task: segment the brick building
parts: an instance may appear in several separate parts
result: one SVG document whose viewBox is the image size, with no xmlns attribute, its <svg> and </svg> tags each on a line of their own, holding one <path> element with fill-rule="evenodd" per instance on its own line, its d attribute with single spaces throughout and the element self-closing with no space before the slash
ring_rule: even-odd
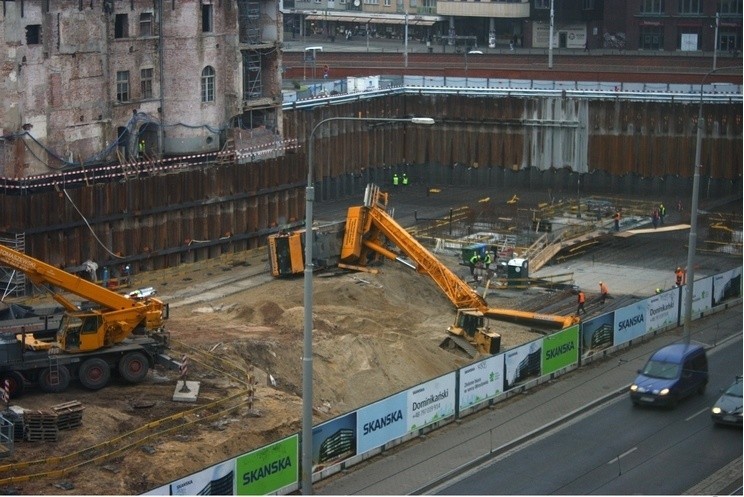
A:
<svg viewBox="0 0 744 497">
<path fill-rule="evenodd" d="M 277 1 L 219 0 L 161 0 L 27 0 L 2 2 L 0 9 L 0 78 L 4 81 L 0 106 L 0 176 L 19 177 L 45 173 L 67 167 L 163 156 L 216 151 L 227 145 L 248 147 L 281 138 L 281 64 L 282 20 Z"/>
</svg>

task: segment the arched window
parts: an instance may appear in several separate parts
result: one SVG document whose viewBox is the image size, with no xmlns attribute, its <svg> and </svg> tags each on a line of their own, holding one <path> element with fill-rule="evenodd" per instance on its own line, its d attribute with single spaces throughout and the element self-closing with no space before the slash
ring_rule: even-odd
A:
<svg viewBox="0 0 744 497">
<path fill-rule="evenodd" d="M 211 66 L 207 66 L 202 70 L 201 81 L 201 102 L 213 102 L 215 99 L 215 70 Z"/>
</svg>

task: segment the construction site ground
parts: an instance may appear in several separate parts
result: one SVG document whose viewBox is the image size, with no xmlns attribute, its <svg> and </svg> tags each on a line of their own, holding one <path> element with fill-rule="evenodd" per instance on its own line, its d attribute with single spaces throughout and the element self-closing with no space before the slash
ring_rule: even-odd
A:
<svg viewBox="0 0 744 497">
<path fill-rule="evenodd" d="M 142 384 L 126 385 L 116 381 L 100 391 L 91 392 L 75 384 L 62 394 L 44 394 L 31 390 L 10 404 L 39 411 L 68 401 L 79 401 L 84 407 L 82 426 L 59 432 L 56 442 L 16 442 L 13 455 L 0 461 L 0 492 L 20 494 L 140 494 L 213 464 L 300 431 L 303 318 L 303 277 L 277 280 L 270 277 L 264 248 L 169 269 L 135 275 L 134 287 L 155 287 L 160 298 L 169 304 L 173 357 L 188 357 L 187 379 L 201 383 L 197 402 L 173 402 L 180 371 L 156 368 Z M 314 278 L 314 416 L 317 423 L 467 364 L 473 359 L 438 347 L 454 317 L 452 305 L 430 279 L 399 264 L 384 262 L 378 274 L 329 271 L 317 272 Z M 533 276 L 571 273 L 575 285 L 585 288 L 590 316 L 672 286 L 675 266 L 686 264 L 688 230 L 672 230 L 623 238 L 611 235 L 607 218 L 595 228 L 604 233 L 600 241 L 544 267 Z M 403 195 L 393 191 L 390 203 L 400 224 L 419 227 L 425 224 L 421 219 L 447 218 L 451 211 L 468 204 L 476 217 L 527 219 L 542 204 L 549 203 L 548 194 L 532 192 L 501 192 L 443 188 L 436 194 L 414 185 Z M 573 314 L 577 301 L 571 290 L 560 292 L 538 288 L 520 290 L 498 287 L 487 290 L 489 306 Z M 702 253 L 695 259 L 698 278 L 741 265 L 741 257 Z M 504 350 L 539 337 L 541 333 L 510 323 L 495 323 Z M 316 204 L 316 219 L 343 220 L 347 205 L 359 205 L 362 199 L 350 198 L 344 201 Z M 457 256 L 443 253 L 438 256 L 459 276 L 470 280 L 469 269 L 460 265 Z M 741 217 L 741 198 L 709 206 Z M 612 298 L 604 307 L 597 300 L 598 280 L 607 281 Z M 667 225 L 685 222 L 684 211 L 668 213 Z M 624 199 L 628 202 L 667 202 L 676 206 L 676 199 Z M 479 199 L 488 197 L 493 209 L 486 214 Z M 25 468 L 7 465 L 29 463 Z M 572 212 L 567 201 L 562 208 Z"/>
</svg>

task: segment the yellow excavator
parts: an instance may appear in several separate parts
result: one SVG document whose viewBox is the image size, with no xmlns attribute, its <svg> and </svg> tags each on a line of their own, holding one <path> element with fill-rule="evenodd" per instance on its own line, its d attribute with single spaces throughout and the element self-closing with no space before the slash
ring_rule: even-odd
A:
<svg viewBox="0 0 744 497">
<path fill-rule="evenodd" d="M 578 323 L 578 317 L 544 314 L 518 310 L 489 307 L 486 301 L 466 282 L 453 272 L 419 242 L 388 213 L 388 194 L 380 191 L 378 186 L 370 183 L 365 190 L 364 205 L 349 207 L 346 218 L 338 263 L 340 267 L 365 267 L 379 255 L 402 263 L 431 278 L 452 303 L 457 311 L 455 322 L 448 329 L 450 335 L 447 340 L 470 355 L 498 353 L 500 347 L 500 335 L 490 330 L 488 319 L 513 322 L 547 329 L 562 329 Z M 301 235 L 297 234 L 283 234 L 275 236 L 288 238 L 273 246 L 294 240 L 297 245 L 294 250 L 286 250 L 279 256 L 270 244 L 269 260 L 283 260 L 283 267 L 296 269 L 287 271 L 283 274 L 297 274 L 303 269 Z"/>
<path fill-rule="evenodd" d="M 120 377 L 131 383 L 141 382 L 155 362 L 169 363 L 170 359 L 162 353 L 168 348 L 169 335 L 164 328 L 164 321 L 168 316 L 168 306 L 154 296 L 154 289 L 142 289 L 127 295 L 120 294 L 0 244 L 0 264 L 24 273 L 31 282 L 50 291 L 53 298 L 64 307 L 65 312 L 55 336 L 52 340 L 35 338 L 32 333 L 20 333 L 13 337 L 0 336 L 0 380 L 9 380 L 12 396 L 20 394 L 27 383 L 38 383 L 42 390 L 49 392 L 59 392 L 66 389 L 71 379 L 77 377 L 85 387 L 94 390 L 104 387 L 109 381 L 112 371 L 118 371 Z M 59 291 L 65 291 L 86 299 L 86 306 L 77 306 Z"/>
</svg>

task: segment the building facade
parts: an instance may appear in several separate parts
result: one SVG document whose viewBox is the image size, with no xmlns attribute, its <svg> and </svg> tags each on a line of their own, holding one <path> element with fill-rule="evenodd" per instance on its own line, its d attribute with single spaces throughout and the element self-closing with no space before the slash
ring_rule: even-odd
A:
<svg viewBox="0 0 744 497">
<path fill-rule="evenodd" d="M 328 37 L 347 30 L 361 34 L 368 30 L 387 37 L 400 38 L 407 23 L 411 37 L 422 37 L 442 43 L 493 48 L 549 48 L 551 21 L 553 25 L 553 47 L 571 49 L 605 49 L 677 52 L 696 51 L 734 53 L 742 50 L 742 0 L 393 0 L 283 0 L 289 30 L 296 36 L 324 35 Z M 418 16 L 423 22 L 414 25 L 411 16 Z M 407 12 L 408 24 L 403 17 Z"/>
<path fill-rule="evenodd" d="M 252 142 L 281 139 L 281 68 L 282 19 L 277 2 L 237 0 L 159 0 L 26 0 L 2 3 L 0 14 L 0 43 L 3 48 L 1 71 L 4 84 L 0 106 L 0 174 L 7 177 L 21 177 L 87 165 L 161 158 L 166 156 L 218 151 L 227 145 L 250 147 Z M 240 136 L 239 144 L 231 137 Z"/>
</svg>

